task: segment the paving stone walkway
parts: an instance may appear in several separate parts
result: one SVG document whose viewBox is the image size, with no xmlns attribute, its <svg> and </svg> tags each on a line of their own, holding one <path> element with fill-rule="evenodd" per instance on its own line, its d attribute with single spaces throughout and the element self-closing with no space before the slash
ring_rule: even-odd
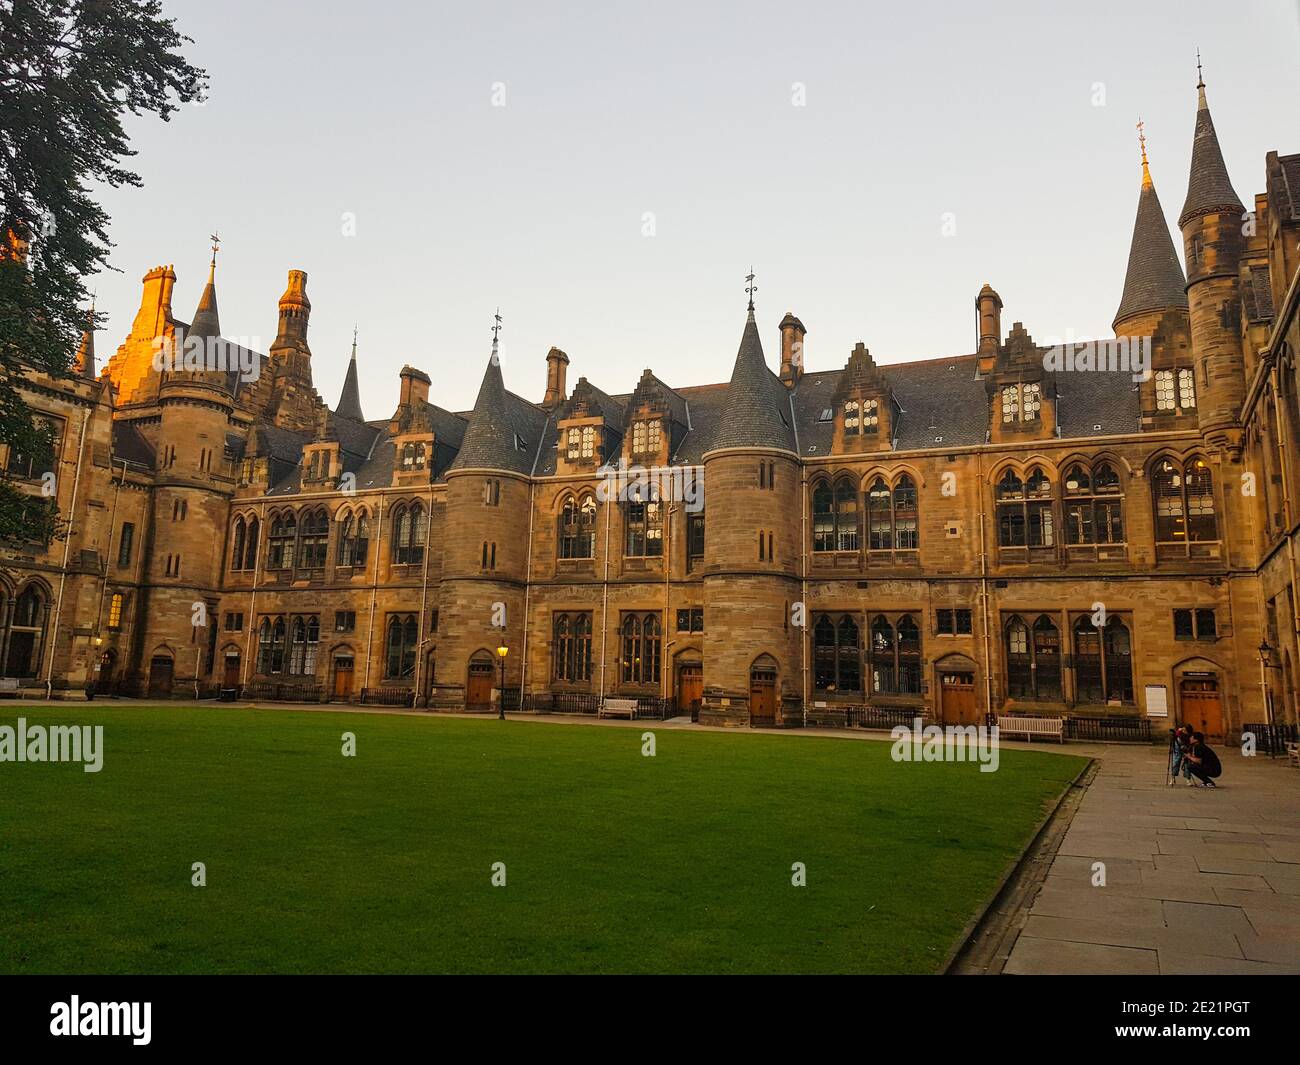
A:
<svg viewBox="0 0 1300 1065">
<path fill-rule="evenodd" d="M 1195 974 L 1300 973 L 1300 773 L 1266 757 L 1245 758 L 1231 748 L 1219 750 L 1225 769 L 1218 790 L 1164 785 L 1165 755 L 1159 748 L 1110 745 L 1087 752 L 1099 755 L 1099 770 L 1076 813 L 1003 971 L 1008 974 Z M 1105 886 L 1092 886 L 1095 862 L 1105 863 Z"/>
</svg>

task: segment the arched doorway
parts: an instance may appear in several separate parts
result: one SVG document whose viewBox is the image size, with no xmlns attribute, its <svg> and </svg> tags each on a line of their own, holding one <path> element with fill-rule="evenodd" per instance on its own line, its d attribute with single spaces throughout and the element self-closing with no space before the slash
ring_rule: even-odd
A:
<svg viewBox="0 0 1300 1065">
<path fill-rule="evenodd" d="M 221 688 L 226 689 L 237 689 L 241 686 L 242 678 L 242 654 L 237 646 L 227 646 L 223 652 Z"/>
<path fill-rule="evenodd" d="M 940 720 L 944 725 L 979 725 L 984 723 L 976 688 L 977 667 L 973 660 L 963 654 L 950 654 L 940 659 L 935 665 L 938 696 L 936 709 Z"/>
<path fill-rule="evenodd" d="M 693 720 L 697 720 L 703 692 L 703 664 L 698 651 L 682 652 L 677 658 L 675 684 L 675 705 L 679 714 L 690 715 Z"/>
<path fill-rule="evenodd" d="M 468 669 L 466 689 L 466 709 L 484 710 L 491 706 L 492 699 L 494 668 L 493 658 L 488 651 L 479 651 L 472 656 Z"/>
<path fill-rule="evenodd" d="M 174 672 L 174 661 L 170 655 L 158 654 L 153 656 L 150 662 L 150 667 L 147 692 L 149 698 L 167 698 L 171 697 Z"/>
<path fill-rule="evenodd" d="M 115 649 L 110 648 L 101 654 L 94 668 L 91 684 L 94 694 L 105 695 L 112 694 L 114 689 L 117 654 Z"/>
<path fill-rule="evenodd" d="M 1174 670 L 1175 685 L 1178 701 L 1178 721 L 1189 725 L 1193 730 L 1203 732 L 1208 740 L 1218 742 L 1226 736 L 1226 718 L 1223 702 L 1223 672 L 1217 663 L 1204 658 L 1193 658 L 1178 664 Z"/>
<path fill-rule="evenodd" d="M 331 697 L 332 701 L 346 702 L 350 700 L 354 690 L 355 668 L 355 655 L 350 647 L 341 647 L 335 649 L 332 656 L 333 684 L 331 691 Z"/>
<path fill-rule="evenodd" d="M 777 722 L 777 692 L 778 664 L 771 655 L 765 654 L 755 659 L 750 668 L 750 725 L 758 727 L 775 726 Z"/>
</svg>

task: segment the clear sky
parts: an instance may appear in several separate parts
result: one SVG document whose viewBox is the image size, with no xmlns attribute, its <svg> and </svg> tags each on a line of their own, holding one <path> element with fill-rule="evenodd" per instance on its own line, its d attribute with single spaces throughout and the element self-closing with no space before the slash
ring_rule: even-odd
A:
<svg viewBox="0 0 1300 1065">
<path fill-rule="evenodd" d="M 779 319 L 790 309 L 806 324 L 808 369 L 841 367 L 858 339 L 883 363 L 971 352 L 975 346 L 975 293 L 987 280 L 1004 298 L 1004 329 L 1020 319 L 1036 337 L 1106 335 L 1119 301 L 1141 178 L 1135 121 L 1144 118 L 1153 177 L 1172 228 L 1184 201 L 1195 111 L 1195 48 L 1202 51 L 1209 99 L 1232 181 L 1245 204 L 1263 189 L 1265 152 L 1300 152 L 1300 3 L 1290 2 L 958 3 L 398 2 L 394 0 L 163 0 L 213 82 L 206 105 L 184 107 L 169 124 L 146 118 L 129 123 L 144 188 L 106 191 L 117 273 L 92 280 L 109 325 L 97 340 L 102 360 L 128 332 L 147 268 L 175 263 L 175 314 L 188 321 L 206 275 L 209 233 L 221 232 L 218 292 L 223 333 L 271 344 L 288 269 L 307 270 L 315 387 L 334 406 L 357 323 L 363 408 L 370 419 L 391 414 L 404 362 L 432 375 L 431 400 L 456 411 L 471 407 L 489 351 L 493 311 L 501 305 L 506 386 L 540 401 L 551 344 L 570 354 L 569 387 L 583 374 L 609 392 L 631 391 L 644 367 L 676 386 L 728 380 L 745 317 L 744 276 L 753 263 L 764 348 L 776 368 Z"/>
</svg>

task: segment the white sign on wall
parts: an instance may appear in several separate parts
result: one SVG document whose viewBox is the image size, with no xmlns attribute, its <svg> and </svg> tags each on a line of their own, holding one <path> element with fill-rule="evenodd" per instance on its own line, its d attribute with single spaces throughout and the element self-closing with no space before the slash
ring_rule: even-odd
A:
<svg viewBox="0 0 1300 1065">
<path fill-rule="evenodd" d="M 1167 690 L 1164 685 L 1147 685 L 1145 689 L 1145 699 L 1146 713 L 1148 717 L 1168 717 Z"/>
</svg>

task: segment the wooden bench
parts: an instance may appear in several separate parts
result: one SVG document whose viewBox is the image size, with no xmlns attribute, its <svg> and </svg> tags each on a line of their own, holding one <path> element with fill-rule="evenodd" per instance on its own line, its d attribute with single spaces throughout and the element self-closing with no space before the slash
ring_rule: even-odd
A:
<svg viewBox="0 0 1300 1065">
<path fill-rule="evenodd" d="M 635 720 L 638 704 L 637 699 L 605 698 L 598 711 L 598 718 L 609 717 L 625 717 L 630 720 Z"/>
<path fill-rule="evenodd" d="M 997 726 L 1002 736 L 1023 735 L 1030 743 L 1035 736 L 1056 738 L 1059 742 L 1063 743 L 1064 718 L 1029 717 L 998 715 Z"/>
<path fill-rule="evenodd" d="M 1300 768 L 1300 744 L 1292 743 L 1286 744 L 1286 750 L 1288 761 L 1288 766 L 1293 767 Z"/>
</svg>

